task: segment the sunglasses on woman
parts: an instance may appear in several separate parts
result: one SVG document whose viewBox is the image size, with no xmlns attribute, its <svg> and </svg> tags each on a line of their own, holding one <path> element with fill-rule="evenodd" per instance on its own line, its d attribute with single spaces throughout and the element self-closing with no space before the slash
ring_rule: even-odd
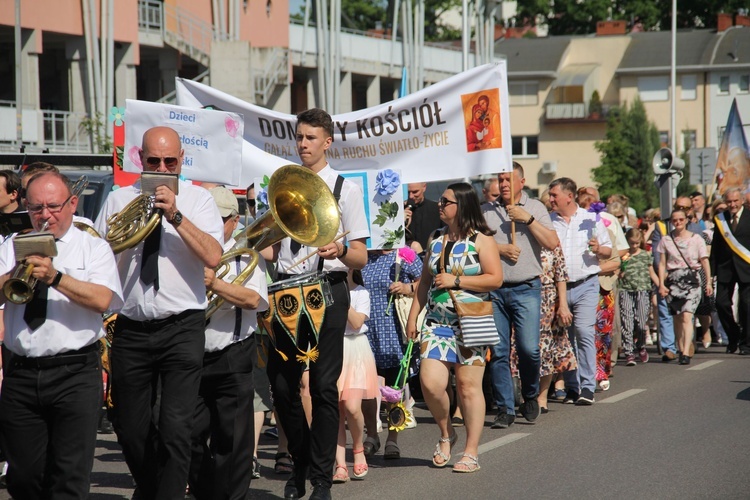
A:
<svg viewBox="0 0 750 500">
<path fill-rule="evenodd" d="M 457 202 L 456 201 L 448 200 L 447 198 L 443 197 L 441 197 L 438 201 L 438 205 L 444 207 L 451 204 L 457 204 Z"/>
</svg>

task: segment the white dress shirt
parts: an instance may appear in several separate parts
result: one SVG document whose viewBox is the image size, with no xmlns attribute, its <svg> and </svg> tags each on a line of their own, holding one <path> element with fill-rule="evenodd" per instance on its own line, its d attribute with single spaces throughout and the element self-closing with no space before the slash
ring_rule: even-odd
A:
<svg viewBox="0 0 750 500">
<path fill-rule="evenodd" d="M 174 227 L 163 217 L 160 226 L 162 231 L 158 262 L 160 288 L 157 292 L 152 284 L 144 285 L 140 278 L 143 242 L 117 255 L 117 264 L 125 296 L 125 304 L 120 312 L 128 318 L 139 321 L 162 319 L 192 309 L 205 309 L 207 304 L 204 280 L 203 262 L 188 248 Z M 215 238 L 219 243 L 223 243 L 223 223 L 214 199 L 206 189 L 181 181 L 176 201 L 178 210 L 198 228 Z M 95 228 L 103 237 L 107 232 L 107 218 L 121 210 L 140 193 L 140 182 L 132 186 L 122 188 L 110 193 L 95 223 Z"/>
<path fill-rule="evenodd" d="M 564 254 L 570 282 L 575 282 L 600 273 L 599 258 L 589 249 L 588 241 L 595 236 L 600 247 L 613 248 L 607 229 L 601 220 L 597 221 L 597 214 L 589 212 L 578 206 L 569 223 L 555 211 L 550 214 L 553 226 L 558 235 Z"/>
<path fill-rule="evenodd" d="M 364 211 L 364 196 L 359 186 L 351 181 L 345 180 L 342 186 L 339 201 L 341 217 L 337 235 L 349 230 L 349 234 L 345 237 L 345 241 L 366 238 L 370 236 L 369 226 Z M 292 264 L 315 249 L 303 245 L 297 254 L 293 254 L 290 247 L 292 239 L 286 238 L 281 241 L 281 246 L 277 262 L 279 272 L 290 274 L 303 274 L 317 270 L 319 257 L 315 256 L 291 269 Z M 333 192 L 339 172 L 332 169 L 329 164 L 317 173 Z M 323 270 L 328 272 L 337 271 L 348 272 L 347 266 L 338 259 L 328 260 L 324 262 Z"/>
<path fill-rule="evenodd" d="M 261 301 L 256 309 L 241 309 L 241 319 L 236 338 L 234 333 L 237 326 L 236 307 L 225 300 L 221 307 L 212 315 L 206 328 L 205 345 L 205 352 L 213 352 L 222 350 L 231 344 L 242 341 L 254 333 L 257 327 L 257 313 L 268 310 L 268 299 L 265 261 L 261 256 L 258 264 L 249 277 L 243 284 L 247 288 L 256 292 L 260 295 Z M 230 269 L 223 278 L 224 281 L 231 283 L 247 265 L 250 259 L 246 256 L 242 256 L 239 263 L 234 258 L 230 264 Z M 235 243 L 235 239 L 230 239 L 224 246 L 224 252 L 230 250 Z"/>
<path fill-rule="evenodd" d="M 4 314 L 5 334 L 4 345 L 15 354 L 28 357 L 49 356 L 80 349 L 93 343 L 104 335 L 102 314 L 75 303 L 54 288 L 49 286 L 46 321 L 32 332 L 23 318 L 26 306 L 7 302 Z M 105 286 L 114 293 L 108 310 L 115 312 L 122 307 L 123 297 L 120 281 L 116 272 L 114 255 L 106 242 L 72 226 L 56 243 L 58 254 L 53 260 L 53 267 L 64 274 L 81 281 Z M 0 247 L 0 274 L 12 271 L 16 265 L 14 245 L 11 239 Z"/>
</svg>

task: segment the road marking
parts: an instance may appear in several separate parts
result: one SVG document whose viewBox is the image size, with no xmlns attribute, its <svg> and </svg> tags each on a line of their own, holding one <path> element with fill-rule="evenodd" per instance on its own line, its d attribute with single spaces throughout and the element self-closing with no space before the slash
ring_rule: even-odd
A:
<svg viewBox="0 0 750 500">
<path fill-rule="evenodd" d="M 647 389 L 631 389 L 621 393 L 605 399 L 598 402 L 601 404 L 611 403 L 615 403 L 645 391 Z"/>
<path fill-rule="evenodd" d="M 500 438 L 491 441 L 481 445 L 478 448 L 478 452 L 481 454 L 499 447 L 505 445 L 506 445 L 531 435 L 530 433 L 512 433 Z"/>
<path fill-rule="evenodd" d="M 720 363 L 723 361 L 721 360 L 711 360 L 700 364 L 687 369 L 688 370 L 702 370 L 710 367 Z"/>
</svg>

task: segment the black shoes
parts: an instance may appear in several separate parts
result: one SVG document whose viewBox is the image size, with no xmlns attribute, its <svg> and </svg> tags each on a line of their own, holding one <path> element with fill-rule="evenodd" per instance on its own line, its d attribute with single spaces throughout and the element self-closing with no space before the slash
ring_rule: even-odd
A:
<svg viewBox="0 0 750 500">
<path fill-rule="evenodd" d="M 739 344 L 730 342 L 727 347 L 726 352 L 727 353 L 731 354 L 736 352 L 738 348 L 738 345 Z"/>
<path fill-rule="evenodd" d="M 682 365 L 689 365 L 691 360 L 690 356 L 685 355 L 681 355 L 679 359 L 679 364 Z"/>
<path fill-rule="evenodd" d="M 312 493 L 309 500 L 331 500 L 331 496 L 330 487 L 325 486 L 320 484 L 315 485 Z"/>
<path fill-rule="evenodd" d="M 520 405 L 519 410 L 521 414 L 528 422 L 532 423 L 536 420 L 540 413 L 540 408 L 536 397 L 532 399 L 526 400 Z"/>
<path fill-rule="evenodd" d="M 578 406 L 589 406 L 594 404 L 595 400 L 593 392 L 587 389 L 582 389 L 580 394 L 578 398 L 575 403 Z"/>
<path fill-rule="evenodd" d="M 564 404 L 574 404 L 578 401 L 579 397 L 579 393 L 575 391 L 571 390 L 568 390 L 566 395 L 563 401 Z"/>
<path fill-rule="evenodd" d="M 284 493 L 284 498 L 287 500 L 299 499 L 304 497 L 306 493 L 305 487 L 307 475 L 307 467 L 296 467 L 290 478 L 285 484 Z M 330 492 L 328 497 L 330 499 Z"/>
<path fill-rule="evenodd" d="M 515 419 L 515 415 L 511 415 L 506 413 L 501 408 L 500 413 L 497 414 L 491 427 L 491 428 L 496 429 L 505 429 L 514 423 Z"/>
</svg>

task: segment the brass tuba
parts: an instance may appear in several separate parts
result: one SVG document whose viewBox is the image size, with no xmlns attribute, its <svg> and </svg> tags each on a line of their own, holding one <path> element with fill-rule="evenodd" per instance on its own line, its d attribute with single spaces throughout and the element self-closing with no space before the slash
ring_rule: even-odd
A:
<svg viewBox="0 0 750 500">
<path fill-rule="evenodd" d="M 72 194 L 80 199 L 85 190 L 89 183 L 88 178 L 82 175 L 76 181 L 71 188 Z M 73 225 L 80 230 L 88 233 L 97 238 L 101 237 L 97 231 L 90 225 L 82 221 L 75 221 L 74 219 Z"/>
<path fill-rule="evenodd" d="M 242 284 L 251 274 L 257 265 L 260 258 L 259 252 L 288 236 L 302 245 L 317 247 L 324 246 L 335 239 L 340 223 L 340 213 L 338 204 L 330 189 L 318 175 L 310 170 L 296 165 L 286 165 L 276 170 L 270 178 L 267 190 L 269 210 L 244 229 L 235 237 L 237 244 L 222 256 L 222 261 L 216 269 L 217 277 L 224 277 L 228 271 L 231 260 L 245 253 L 251 255 L 251 261 L 231 283 Z M 207 318 L 216 312 L 225 300 L 214 293 L 207 292 L 209 302 L 206 312 Z"/>
</svg>

